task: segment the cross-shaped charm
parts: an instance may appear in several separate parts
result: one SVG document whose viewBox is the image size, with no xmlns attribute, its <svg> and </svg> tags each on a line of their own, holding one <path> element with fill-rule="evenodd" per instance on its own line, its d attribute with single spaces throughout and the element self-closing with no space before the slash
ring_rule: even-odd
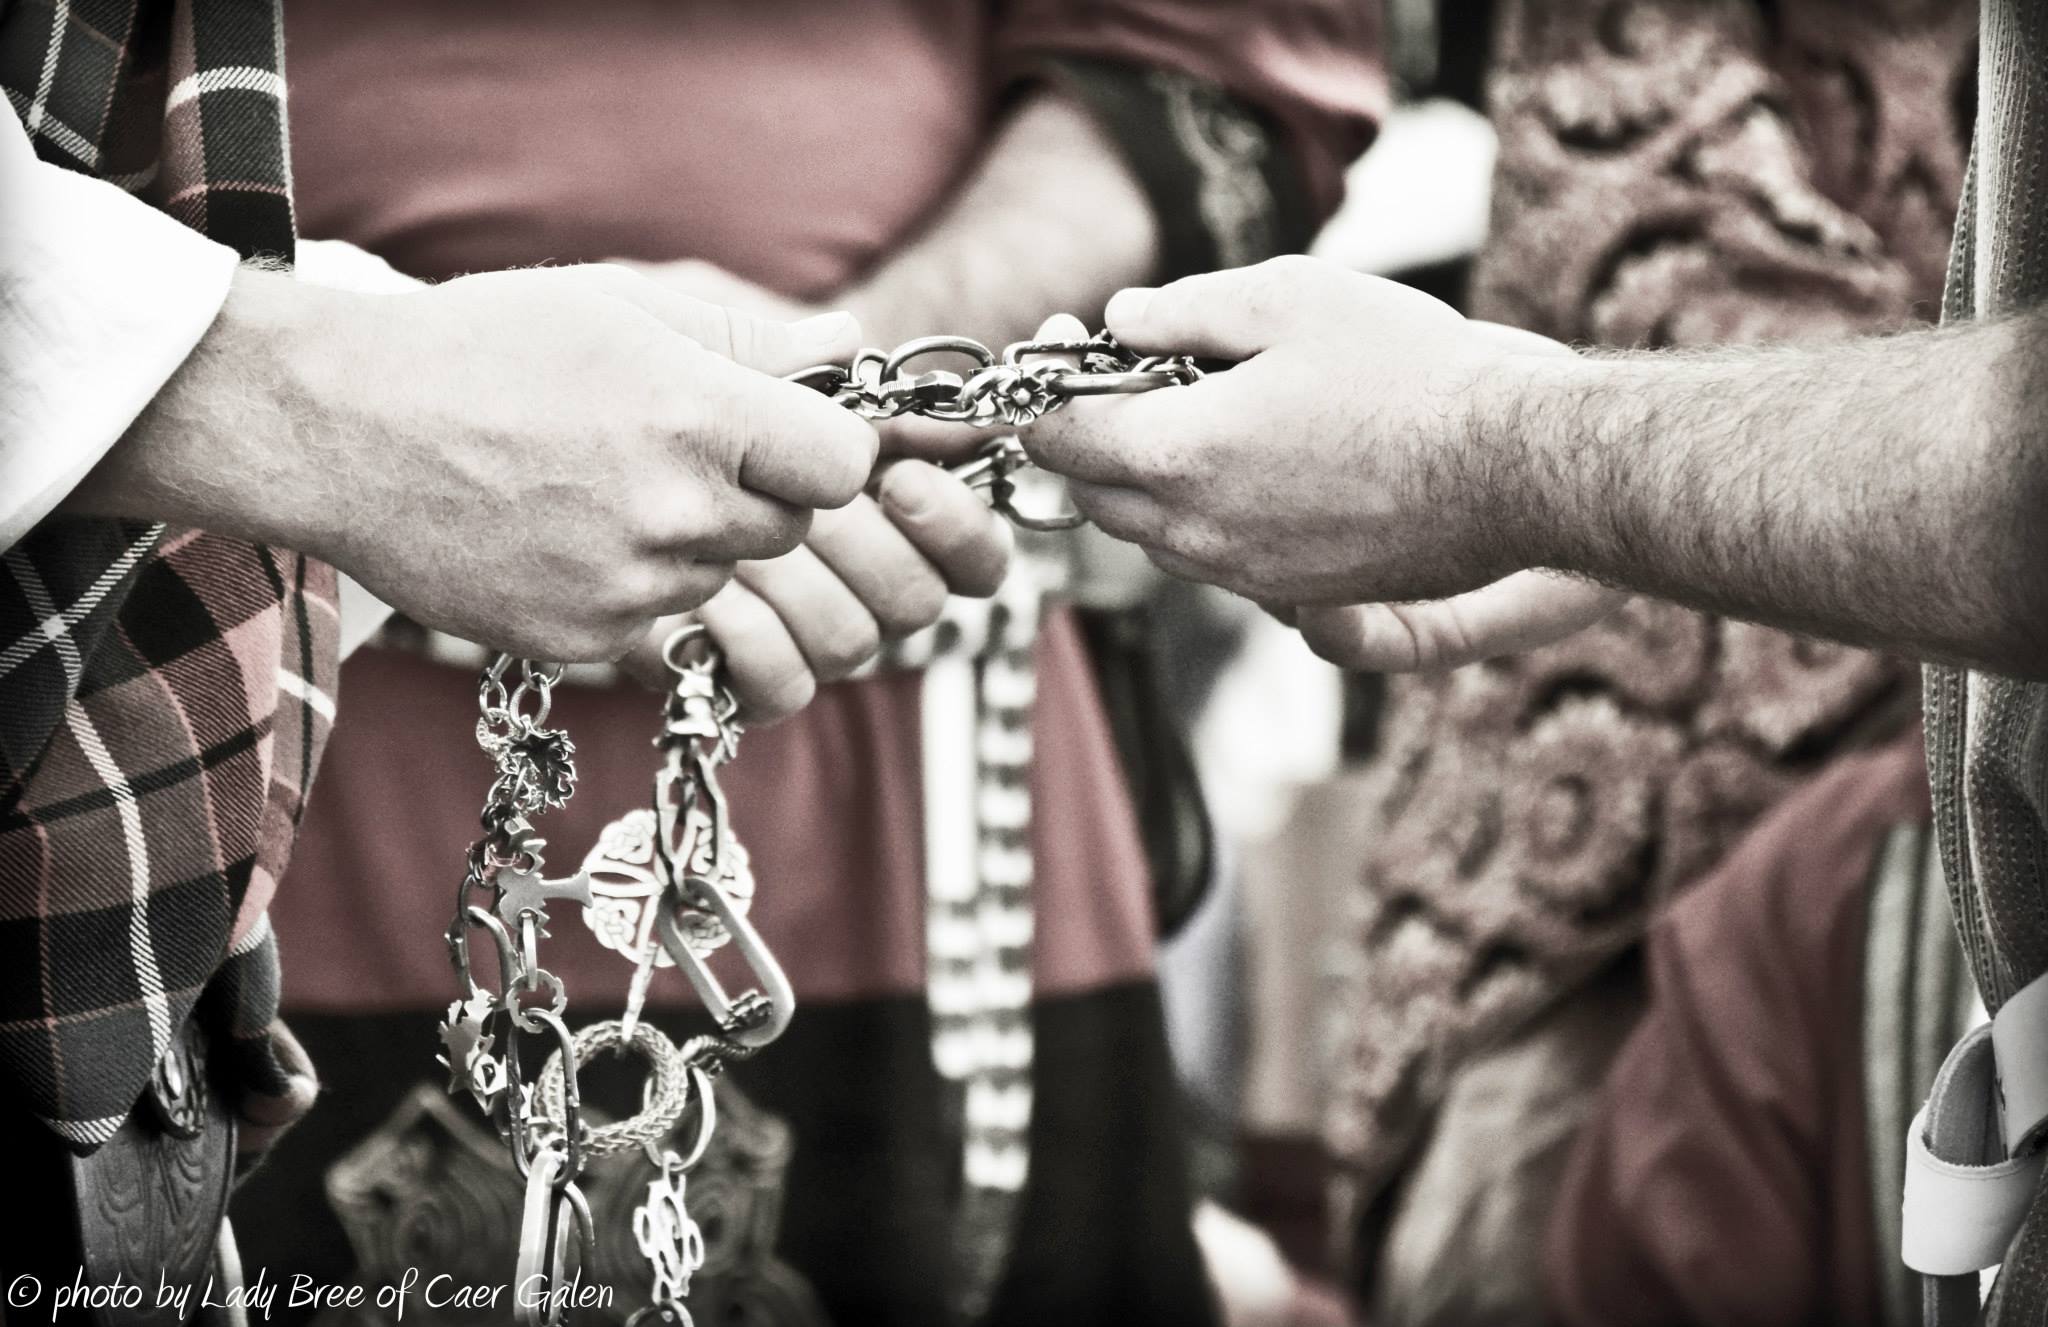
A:
<svg viewBox="0 0 2048 1327">
<path fill-rule="evenodd" d="M 500 916 L 516 933 L 523 913 L 533 912 L 541 937 L 547 937 L 548 904 L 558 900 L 573 901 L 587 908 L 594 905 L 590 876 L 587 870 L 580 870 L 573 876 L 560 879 L 545 879 L 535 870 L 504 868 L 497 873 L 495 881 L 500 892 L 497 907 Z"/>
</svg>

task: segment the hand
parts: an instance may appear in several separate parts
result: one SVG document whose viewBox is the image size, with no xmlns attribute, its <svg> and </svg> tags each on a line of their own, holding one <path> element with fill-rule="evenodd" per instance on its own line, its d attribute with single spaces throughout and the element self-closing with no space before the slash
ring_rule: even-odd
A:
<svg viewBox="0 0 2048 1327">
<path fill-rule="evenodd" d="M 1442 598 L 1482 586 L 1537 562 L 1524 549 L 1518 507 L 1528 491 L 1512 446 L 1471 425 L 1475 384 L 1569 351 L 1542 338 L 1467 321 L 1442 303 L 1404 287 L 1302 258 L 1290 258 L 1117 295 L 1108 306 L 1108 327 L 1135 350 L 1213 356 L 1243 362 L 1191 386 L 1075 403 L 1025 430 L 1025 445 L 1040 464 L 1071 477 L 1073 500 L 1105 531 L 1140 544 L 1169 573 L 1225 586 L 1267 604 L 1344 604 Z"/>
<path fill-rule="evenodd" d="M 1317 655 L 1342 668 L 1372 672 L 1406 672 L 1445 669 L 1543 645 L 1573 634 L 1615 612 L 1628 596 L 1624 591 L 1549 571 L 1531 569 L 1447 599 L 1414 603 L 1306 607 L 1283 611 Z"/>
<path fill-rule="evenodd" d="M 787 297 L 709 261 L 698 259 L 655 261 L 620 259 L 615 263 L 648 278 L 675 293 L 774 321 L 795 322 L 827 310 L 828 306 Z M 829 307 L 845 307 L 837 301 Z"/>
<path fill-rule="evenodd" d="M 182 523 L 302 549 L 331 561 L 419 622 L 531 657 L 556 660 L 613 659 L 643 637 L 652 618 L 698 605 L 725 583 L 735 562 L 781 554 L 804 539 L 812 508 L 842 506 L 862 491 L 876 454 L 873 431 L 812 391 L 768 376 L 852 352 L 859 328 L 845 315 L 785 326 L 687 299 L 616 267 L 591 267 L 513 271 L 465 278 L 410 294 L 361 296 L 317 289 L 274 274 L 243 272 L 209 335 L 79 493 L 73 508 Z"/>
<path fill-rule="evenodd" d="M 828 306 L 791 299 L 703 259 L 688 259 L 662 262 L 620 261 L 677 293 L 775 320 L 790 321 L 814 315 Z M 970 459 L 988 439 L 986 430 L 912 416 L 877 423 L 881 455 L 919 457 L 946 465 Z M 887 329 L 902 323 L 902 309 L 871 285 L 840 291 L 829 304 L 852 312 L 870 335 L 884 338 L 889 349 L 896 344 Z M 937 358 L 918 367 L 956 367 L 970 363 L 963 357 L 956 366 Z M 915 334 L 944 330 L 942 322 L 926 323 Z M 897 270 L 900 277 L 908 265 L 899 257 Z"/>
<path fill-rule="evenodd" d="M 707 625 L 725 660 L 727 673 L 748 723 L 758 727 L 785 718 L 810 702 L 819 684 L 845 678 L 873 659 L 884 640 L 905 636 L 936 622 L 950 592 L 984 597 L 1000 586 L 1013 542 L 1007 522 L 991 513 L 972 490 L 936 467 L 909 459 L 884 467 L 873 498 L 863 496 L 838 511 L 819 514 L 806 545 L 781 558 L 740 563 L 735 579 L 691 616 Z M 670 632 L 690 616 L 662 621 L 625 663 L 629 671 L 653 687 L 668 685 L 659 650 Z"/>
</svg>

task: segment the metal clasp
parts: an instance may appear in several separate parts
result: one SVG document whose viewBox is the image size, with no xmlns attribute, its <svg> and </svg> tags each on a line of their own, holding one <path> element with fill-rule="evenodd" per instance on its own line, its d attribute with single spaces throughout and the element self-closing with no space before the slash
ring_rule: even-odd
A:
<svg viewBox="0 0 2048 1327">
<path fill-rule="evenodd" d="M 750 921 L 712 881 L 690 873 L 678 882 L 683 902 L 711 913 L 726 927 L 735 948 L 759 984 L 759 989 L 742 993 L 738 998 L 729 995 L 707 961 L 692 948 L 677 919 L 673 900 L 664 900 L 656 924 L 664 949 L 685 974 L 728 1039 L 748 1049 L 760 1049 L 777 1039 L 789 1025 L 795 1009 L 794 992 L 784 971 Z"/>
</svg>

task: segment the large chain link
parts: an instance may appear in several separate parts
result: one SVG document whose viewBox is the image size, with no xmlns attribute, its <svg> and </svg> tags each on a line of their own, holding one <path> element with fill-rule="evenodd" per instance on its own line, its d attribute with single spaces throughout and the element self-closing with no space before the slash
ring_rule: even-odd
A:
<svg viewBox="0 0 2048 1327">
<path fill-rule="evenodd" d="M 813 387 L 867 420 L 882 421 L 911 416 L 981 428 L 1018 429 L 1080 397 L 1134 393 L 1193 383 L 1203 371 L 1187 356 L 1137 356 L 1106 331 L 1084 340 L 1028 340 L 1011 343 L 999 353 L 977 340 L 959 336 L 927 336 L 902 343 L 892 352 L 874 348 L 860 349 L 846 365 L 822 364 L 788 375 L 789 380 Z M 1042 531 L 1070 529 L 1084 522 L 1077 513 L 1035 517 L 1016 508 L 1012 475 L 1031 464 L 1020 442 L 1011 436 L 991 440 L 974 458 L 951 471 L 971 486 L 987 489 L 994 509 L 1023 528 Z M 942 356 L 965 357 L 973 366 L 966 373 L 940 368 L 916 368 L 919 362 Z"/>
</svg>

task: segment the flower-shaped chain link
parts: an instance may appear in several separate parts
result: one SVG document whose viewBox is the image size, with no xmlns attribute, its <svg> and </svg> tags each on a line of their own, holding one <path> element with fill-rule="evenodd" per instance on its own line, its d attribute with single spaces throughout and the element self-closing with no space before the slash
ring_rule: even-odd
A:
<svg viewBox="0 0 2048 1327">
<path fill-rule="evenodd" d="M 1188 356 L 1136 356 L 1106 331 L 1085 340 L 1020 341 L 1005 347 L 999 355 L 979 341 L 959 336 L 929 336 L 906 342 L 891 352 L 870 348 L 858 351 L 846 365 L 819 365 L 788 375 L 789 380 L 810 386 L 866 419 L 878 421 L 912 416 L 976 427 L 1018 429 L 1082 396 L 1134 393 L 1193 383 L 1203 372 Z M 1012 475 L 1031 464 L 1014 436 L 994 440 L 951 473 L 975 487 L 987 487 L 992 508 L 1024 528 L 1041 531 L 1074 528 L 1084 519 L 1073 512 L 1043 518 L 1026 514 L 1014 506 Z M 943 354 L 971 361 L 967 373 L 935 368 L 913 371 L 917 361 Z"/>
</svg>

